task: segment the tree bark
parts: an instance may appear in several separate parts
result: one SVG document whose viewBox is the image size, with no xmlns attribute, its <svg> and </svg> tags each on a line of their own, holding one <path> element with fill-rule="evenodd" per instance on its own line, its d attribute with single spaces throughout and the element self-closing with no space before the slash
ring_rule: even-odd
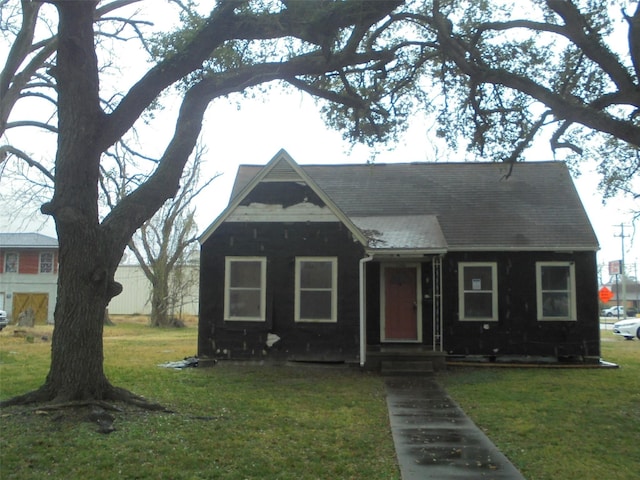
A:
<svg viewBox="0 0 640 480">
<path fill-rule="evenodd" d="M 102 339 L 104 315 L 109 299 L 119 292 L 113 278 L 118 261 L 124 251 L 109 243 L 108 236 L 100 228 L 97 205 L 98 196 L 97 185 L 101 152 L 96 146 L 96 139 L 100 133 L 103 115 L 99 104 L 97 60 L 94 47 L 93 19 L 95 2 L 68 2 L 58 6 L 60 23 L 57 64 L 54 70 L 58 86 L 59 106 L 59 130 L 54 195 L 51 202 L 43 206 L 43 212 L 51 214 L 55 221 L 60 246 L 57 303 L 54 314 L 55 327 L 53 333 L 50 371 L 40 392 L 46 399 L 58 402 L 109 398 L 112 388 L 103 371 L 103 348 Z"/>
</svg>

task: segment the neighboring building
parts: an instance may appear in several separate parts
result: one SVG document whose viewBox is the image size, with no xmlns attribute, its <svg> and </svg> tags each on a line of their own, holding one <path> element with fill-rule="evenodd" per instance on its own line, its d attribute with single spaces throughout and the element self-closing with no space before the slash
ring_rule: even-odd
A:
<svg viewBox="0 0 640 480">
<path fill-rule="evenodd" d="M 598 362 L 600 355 L 596 253 L 599 244 L 565 165 L 559 162 L 527 162 L 513 166 L 495 163 L 425 163 L 299 166 L 283 149 L 265 166 L 240 166 L 229 205 L 201 237 L 199 353 L 200 358 L 315 360 L 357 362 L 366 367 L 380 351 L 409 352 L 429 350 L 456 358 L 481 357 L 497 361 L 513 357 Z"/>
<path fill-rule="evenodd" d="M 58 263 L 58 244 L 57 239 L 36 233 L 0 233 L 0 308 L 8 312 L 10 323 L 15 323 L 21 314 L 31 309 L 35 315 L 35 320 L 37 324 L 53 323 L 54 310 L 57 296 Z"/>
<path fill-rule="evenodd" d="M 152 285 L 139 265 L 120 265 L 115 274 L 115 281 L 121 283 L 123 287 L 122 293 L 112 299 L 108 305 L 109 315 L 149 315 L 151 311 L 150 297 Z M 185 281 L 184 292 L 175 292 L 177 301 L 176 310 L 176 315 L 198 315 L 198 265 L 189 264 L 182 268 Z"/>
<path fill-rule="evenodd" d="M 603 306 L 608 307 L 625 304 L 625 309 L 630 309 L 637 312 L 640 312 L 640 284 L 633 279 L 627 279 L 624 291 L 624 302 L 622 298 L 623 290 L 621 282 L 617 283 L 613 282 L 605 285 L 613 294 L 612 299 L 606 304 Z"/>
</svg>

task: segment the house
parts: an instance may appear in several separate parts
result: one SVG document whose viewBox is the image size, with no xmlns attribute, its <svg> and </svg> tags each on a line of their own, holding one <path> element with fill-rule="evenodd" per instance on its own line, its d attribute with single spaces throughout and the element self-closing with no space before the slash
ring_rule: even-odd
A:
<svg viewBox="0 0 640 480">
<path fill-rule="evenodd" d="M 7 311 L 10 323 L 15 323 L 22 312 L 32 311 L 35 316 L 35 322 L 39 324 L 53 323 L 53 317 L 57 293 L 58 263 L 58 244 L 57 239 L 36 233 L 0 233 L 0 308 Z"/>
<path fill-rule="evenodd" d="M 123 286 L 122 292 L 111 300 L 108 306 L 109 315 L 149 315 L 151 311 L 151 301 L 152 285 L 139 264 L 120 264 L 115 273 L 115 281 Z M 178 292 L 174 291 L 175 315 L 198 315 L 198 286 L 197 286 L 199 266 L 190 263 L 181 267 L 181 273 L 183 281 L 182 287 Z"/>
<path fill-rule="evenodd" d="M 351 362 L 374 367 L 381 352 L 434 352 L 451 358 L 496 361 L 515 358 L 560 361 L 598 362 L 600 355 L 596 252 L 599 245 L 566 166 L 559 162 L 528 162 L 510 166 L 497 163 L 413 163 L 350 165 L 298 165 L 283 149 L 265 166 L 240 166 L 228 206 L 201 236 L 199 351 L 200 358 L 265 359 Z"/>
</svg>

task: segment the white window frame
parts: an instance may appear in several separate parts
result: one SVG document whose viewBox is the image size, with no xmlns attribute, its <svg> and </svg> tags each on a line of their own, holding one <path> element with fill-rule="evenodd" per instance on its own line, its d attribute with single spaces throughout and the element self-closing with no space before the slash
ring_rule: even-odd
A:
<svg viewBox="0 0 640 480">
<path fill-rule="evenodd" d="M 39 273 L 44 274 L 50 274 L 54 273 L 54 266 L 55 256 L 53 252 L 41 252 L 39 256 Z M 43 271 L 43 256 L 44 256 L 49 254 L 51 258 L 50 263 L 50 270 L 48 271 Z"/>
<path fill-rule="evenodd" d="M 296 257 L 295 262 L 295 294 L 294 321 L 308 323 L 337 323 L 337 297 L 338 261 L 337 257 Z M 322 291 L 331 291 L 331 318 L 323 319 L 313 319 L 301 318 L 301 292 L 305 290 Z M 301 265 L 305 262 L 314 262 L 331 263 L 332 272 L 331 273 L 331 288 L 319 288 L 305 289 L 301 288 Z"/>
<path fill-rule="evenodd" d="M 458 288 L 459 310 L 459 319 L 462 321 L 479 321 L 483 322 L 490 321 L 498 321 L 498 292 L 497 269 L 497 262 L 458 262 Z M 465 293 L 492 293 L 492 315 L 481 317 L 465 317 Z M 492 289 L 488 290 L 481 288 L 479 289 L 465 290 L 464 281 L 465 267 L 491 267 Z"/>
<path fill-rule="evenodd" d="M 18 252 L 5 252 L 4 259 L 4 266 L 3 273 L 19 273 L 20 269 L 19 268 L 19 258 L 20 256 Z M 8 263 L 8 258 L 12 255 L 16 256 L 15 257 L 15 270 L 9 270 L 7 269 Z"/>
<path fill-rule="evenodd" d="M 267 261 L 266 257 L 244 257 L 233 256 L 229 257 L 225 257 L 225 270 L 224 293 L 224 321 L 247 321 L 262 322 L 266 321 L 266 273 Z M 230 312 L 230 296 L 232 289 L 230 284 L 231 264 L 235 262 L 259 262 L 261 270 L 260 287 L 260 313 L 259 317 L 249 316 L 232 316 Z"/>
<path fill-rule="evenodd" d="M 577 321 L 577 307 L 576 298 L 575 275 L 575 264 L 571 261 L 543 261 L 541 262 L 536 262 L 536 291 L 537 317 L 538 321 Z M 561 290 L 542 290 L 542 269 L 545 267 L 568 267 L 570 276 L 569 281 L 569 291 Z M 545 316 L 543 308 L 543 294 L 547 292 L 567 292 L 569 300 L 569 306 L 568 316 L 563 317 L 555 316 Z"/>
</svg>

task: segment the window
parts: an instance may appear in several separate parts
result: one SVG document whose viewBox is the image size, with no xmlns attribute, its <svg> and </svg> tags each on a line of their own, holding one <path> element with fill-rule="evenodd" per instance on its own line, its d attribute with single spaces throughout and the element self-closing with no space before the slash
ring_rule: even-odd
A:
<svg viewBox="0 0 640 480">
<path fill-rule="evenodd" d="M 40 273 L 53 273 L 53 257 L 54 259 L 53 253 L 49 252 L 44 252 L 40 254 Z"/>
<path fill-rule="evenodd" d="M 573 262 L 538 262 L 536 265 L 536 275 L 538 320 L 576 320 L 575 274 Z"/>
<path fill-rule="evenodd" d="M 225 320 L 265 321 L 266 284 L 266 257 L 226 257 L 225 262 L 225 293 L 224 316 Z"/>
<path fill-rule="evenodd" d="M 473 321 L 498 321 L 497 307 L 498 303 L 497 296 L 497 270 L 496 263 L 465 263 L 461 262 L 459 265 L 459 312 L 460 320 Z"/>
<path fill-rule="evenodd" d="M 298 257 L 295 264 L 296 271 L 295 284 L 295 322 L 337 322 L 337 257 Z"/>
<path fill-rule="evenodd" d="M 9 252 L 5 254 L 5 262 L 4 273 L 18 273 L 18 253 L 13 252 Z"/>
</svg>

